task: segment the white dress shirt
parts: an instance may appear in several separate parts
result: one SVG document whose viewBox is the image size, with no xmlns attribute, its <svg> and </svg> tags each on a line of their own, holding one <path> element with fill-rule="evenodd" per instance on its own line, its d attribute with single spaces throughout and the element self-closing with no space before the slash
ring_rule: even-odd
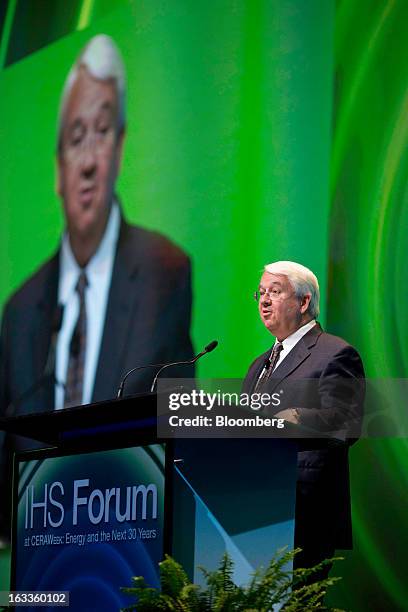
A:
<svg viewBox="0 0 408 612">
<path fill-rule="evenodd" d="M 316 325 L 316 320 L 311 320 L 282 341 L 283 349 L 280 351 L 279 358 L 276 363 L 274 370 L 275 370 L 306 333 Z M 276 339 L 274 346 L 279 342 Z"/>
<path fill-rule="evenodd" d="M 85 299 L 87 318 L 87 331 L 82 403 L 86 404 L 91 402 L 104 325 L 113 265 L 120 226 L 120 216 L 118 204 L 114 202 L 110 214 L 104 235 L 97 250 L 84 269 L 87 277 L 88 283 L 85 294 Z M 75 289 L 81 269 L 74 256 L 69 241 L 69 235 L 65 233 L 62 240 L 60 258 L 58 301 L 64 308 L 63 320 L 56 344 L 56 380 L 65 385 L 68 367 L 70 343 L 79 312 L 79 298 Z M 64 405 L 64 388 L 58 383 L 55 387 L 55 409 L 61 409 Z"/>
</svg>

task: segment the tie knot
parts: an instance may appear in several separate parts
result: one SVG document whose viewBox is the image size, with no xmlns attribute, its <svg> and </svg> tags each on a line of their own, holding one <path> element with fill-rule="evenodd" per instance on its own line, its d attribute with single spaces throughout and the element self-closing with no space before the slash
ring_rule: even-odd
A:
<svg viewBox="0 0 408 612">
<path fill-rule="evenodd" d="M 279 354 L 283 349 L 283 344 L 281 342 L 277 342 L 274 346 L 272 352 L 272 354 Z"/>
<path fill-rule="evenodd" d="M 283 349 L 283 345 L 281 342 L 277 342 L 274 346 L 271 352 L 269 359 L 270 363 L 275 365 L 277 363 L 279 356 L 280 353 Z"/>
<path fill-rule="evenodd" d="M 80 298 L 84 296 L 86 287 L 88 286 L 88 282 L 87 277 L 85 271 L 82 271 L 79 275 L 75 290 L 79 294 Z"/>
</svg>

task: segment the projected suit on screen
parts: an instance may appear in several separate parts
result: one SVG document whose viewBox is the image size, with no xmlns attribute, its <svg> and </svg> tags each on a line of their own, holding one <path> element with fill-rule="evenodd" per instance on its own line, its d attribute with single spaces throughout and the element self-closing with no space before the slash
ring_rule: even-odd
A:
<svg viewBox="0 0 408 612">
<path fill-rule="evenodd" d="M 162 235 L 128 224 L 125 220 L 114 187 L 120 168 L 125 129 L 125 78 L 123 62 L 113 40 L 103 34 L 91 39 L 67 76 L 60 107 L 57 160 L 57 189 L 62 201 L 66 227 L 59 249 L 12 297 L 6 305 L 2 321 L 0 389 L 1 412 L 23 413 L 52 409 L 113 398 L 123 374 L 136 365 L 189 359 L 193 354 L 189 331 L 191 315 L 191 284 L 189 259 L 176 245 Z M 141 370 L 128 379 L 125 394 L 148 391 L 154 370 Z M 171 372 L 172 375 L 193 375 L 192 368 Z M 56 383 L 48 376 L 55 371 Z"/>
<path fill-rule="evenodd" d="M 341 338 L 325 333 L 316 321 L 319 311 L 319 288 L 317 279 L 312 272 L 300 264 L 284 261 L 267 265 L 261 278 L 257 296 L 260 317 L 265 326 L 276 338 L 273 348 L 257 358 L 250 367 L 244 382 L 244 392 L 281 392 L 282 403 L 274 416 L 310 429 L 310 434 L 299 441 L 295 529 L 295 546 L 304 549 L 295 559 L 297 567 L 310 567 L 333 555 L 336 548 L 345 549 L 352 547 L 348 449 L 352 437 L 358 435 L 362 414 L 364 394 L 364 371 L 361 359 L 356 350 Z M 326 434 L 327 438 L 313 438 L 313 433 Z"/>
</svg>

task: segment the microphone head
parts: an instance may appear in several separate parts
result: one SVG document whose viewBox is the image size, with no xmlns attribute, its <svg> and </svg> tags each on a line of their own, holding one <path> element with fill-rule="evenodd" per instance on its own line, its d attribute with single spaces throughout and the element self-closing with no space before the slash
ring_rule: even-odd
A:
<svg viewBox="0 0 408 612">
<path fill-rule="evenodd" d="M 218 341 L 216 340 L 214 340 L 208 344 L 204 349 L 204 352 L 207 353 L 212 352 L 218 345 Z"/>
</svg>

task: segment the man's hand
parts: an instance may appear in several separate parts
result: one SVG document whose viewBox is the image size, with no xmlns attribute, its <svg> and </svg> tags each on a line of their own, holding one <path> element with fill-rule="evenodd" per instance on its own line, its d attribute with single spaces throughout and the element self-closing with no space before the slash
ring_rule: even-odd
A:
<svg viewBox="0 0 408 612">
<path fill-rule="evenodd" d="M 299 424 L 299 416 L 298 411 L 294 408 L 289 408 L 280 411 L 273 416 L 276 418 L 281 418 L 288 422 L 295 424 Z"/>
</svg>

